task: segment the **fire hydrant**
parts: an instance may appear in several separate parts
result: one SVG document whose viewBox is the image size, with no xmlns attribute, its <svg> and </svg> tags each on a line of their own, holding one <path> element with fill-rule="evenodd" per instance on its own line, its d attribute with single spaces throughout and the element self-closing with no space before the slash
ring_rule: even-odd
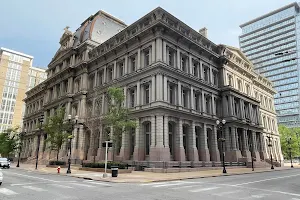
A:
<svg viewBox="0 0 300 200">
<path fill-rule="evenodd" d="M 58 166 L 57 171 L 58 175 L 60 172 L 60 166 Z"/>
</svg>

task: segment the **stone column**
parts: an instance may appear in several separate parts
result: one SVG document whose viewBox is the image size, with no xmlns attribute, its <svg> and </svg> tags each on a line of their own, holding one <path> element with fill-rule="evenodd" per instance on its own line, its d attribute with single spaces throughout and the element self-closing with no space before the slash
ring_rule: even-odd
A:
<svg viewBox="0 0 300 200">
<path fill-rule="evenodd" d="M 122 139 L 120 152 L 120 156 L 122 159 L 123 160 L 129 160 L 130 158 L 130 134 L 127 132 L 123 131 L 122 135 Z"/>
<path fill-rule="evenodd" d="M 167 56 L 166 43 L 164 39 L 163 42 L 163 52 L 162 50 L 163 56 L 163 62 L 167 63 Z"/>
<path fill-rule="evenodd" d="M 265 143 L 265 139 L 263 133 L 260 133 L 260 144 L 261 142 L 260 157 L 262 159 L 266 159 L 268 158 L 267 151 L 268 153 L 267 144 Z"/>
<path fill-rule="evenodd" d="M 156 94 L 155 96 L 156 90 L 156 86 L 155 75 L 152 75 L 151 86 L 151 101 L 152 103 L 156 101 Z"/>
<path fill-rule="evenodd" d="M 81 109 L 80 112 L 80 116 L 81 118 L 85 118 L 86 116 L 86 95 L 82 95 L 82 98 L 80 102 Z"/>
<path fill-rule="evenodd" d="M 178 161 L 184 161 L 186 160 L 185 151 L 183 144 L 183 124 L 182 119 L 179 119 L 178 122 L 178 130 L 177 139 L 176 137 L 177 142 L 176 142 L 177 144 L 175 148 L 175 160 Z"/>
<path fill-rule="evenodd" d="M 191 54 L 189 54 L 189 73 L 193 75 L 193 65 L 192 58 Z"/>
<path fill-rule="evenodd" d="M 39 158 L 40 160 L 44 158 L 43 157 L 44 152 L 43 151 L 45 139 L 44 141 L 44 135 L 41 135 L 40 138 L 39 153 Z"/>
<path fill-rule="evenodd" d="M 196 136 L 195 127 L 195 123 L 196 122 L 192 121 L 192 124 L 189 129 L 188 138 L 187 137 L 188 141 L 188 151 L 187 149 L 188 156 L 188 160 L 191 161 L 199 161 L 199 157 L 198 152 L 196 145 Z"/>
<path fill-rule="evenodd" d="M 165 124 L 168 124 L 168 117 L 166 116 L 157 116 L 156 119 L 156 125 L 157 143 L 156 147 L 157 155 L 158 155 L 157 160 L 162 161 L 169 161 L 170 159 L 170 151 L 168 145 L 168 132 L 169 131 L 165 130 L 166 126 Z M 167 142 L 167 146 L 165 145 Z M 168 126 L 167 127 L 168 129 Z"/>
<path fill-rule="evenodd" d="M 151 52 L 152 50 L 151 55 L 151 64 L 154 63 L 155 63 L 155 55 L 156 57 L 155 52 L 155 41 L 156 40 L 152 41 Z"/>
<path fill-rule="evenodd" d="M 228 112 L 229 116 L 233 116 L 233 98 L 230 94 L 228 97 L 228 108 L 229 108 Z"/>
<path fill-rule="evenodd" d="M 180 60 L 181 55 L 180 50 L 177 46 L 177 57 L 176 55 L 177 61 L 177 68 L 180 69 L 181 69 L 181 58 Z"/>
<path fill-rule="evenodd" d="M 202 96 L 201 94 L 202 98 L 202 113 L 207 113 L 206 105 L 205 96 L 204 92 L 202 90 Z"/>
<path fill-rule="evenodd" d="M 126 75 L 128 72 L 128 54 L 125 55 L 124 66 L 124 74 Z"/>
<path fill-rule="evenodd" d="M 191 104 L 190 108 L 193 110 L 195 110 L 195 104 L 194 89 L 192 85 L 190 89 L 191 93 L 190 91 L 190 97 L 191 103 L 189 104 Z"/>
<path fill-rule="evenodd" d="M 215 95 L 212 94 L 212 115 L 215 116 L 216 116 L 216 108 Z"/>
<path fill-rule="evenodd" d="M 163 90 L 162 85 L 163 87 L 163 81 L 162 74 L 157 74 L 156 77 L 156 100 L 158 101 L 162 101 L 163 99 Z"/>
<path fill-rule="evenodd" d="M 203 63 L 201 59 L 200 62 L 200 67 L 199 65 L 200 69 L 200 74 L 199 75 L 202 80 L 204 80 L 204 76 Z"/>
<path fill-rule="evenodd" d="M 107 81 L 107 64 L 104 68 L 103 77 L 103 83 L 104 85 Z"/>
<path fill-rule="evenodd" d="M 79 125 L 78 141 L 79 159 L 83 160 L 85 156 L 85 136 L 84 129 L 83 125 Z"/>
<path fill-rule="evenodd" d="M 240 101 L 240 109 L 241 119 L 244 120 L 245 120 L 245 115 L 244 106 L 244 102 L 241 98 Z"/>
<path fill-rule="evenodd" d="M 82 86 L 81 90 L 87 90 L 88 76 L 87 72 L 84 72 L 82 76 Z"/>
<path fill-rule="evenodd" d="M 201 129 L 200 134 L 200 149 L 198 149 L 200 156 L 200 160 L 203 161 L 210 161 L 210 155 L 207 143 L 207 128 L 205 123 L 204 123 Z"/>
<path fill-rule="evenodd" d="M 225 143 L 225 150 L 229 152 L 232 148 L 231 149 L 231 144 L 230 133 L 229 126 L 225 126 L 222 131 L 225 131 L 225 140 L 226 138 Z"/>
<path fill-rule="evenodd" d="M 211 64 L 209 67 L 210 73 L 210 78 L 209 76 L 210 82 L 212 85 L 213 83 L 213 72 Z"/>
<path fill-rule="evenodd" d="M 243 129 L 242 136 L 242 156 L 245 157 L 246 157 L 247 161 L 250 161 L 251 159 L 251 152 L 249 150 L 247 143 L 247 130 L 245 129 Z"/>
<path fill-rule="evenodd" d="M 238 144 L 236 136 L 237 132 L 237 128 L 233 126 L 232 128 L 231 126 L 231 135 L 232 141 L 231 145 L 232 143 L 232 148 L 230 152 L 227 152 L 225 153 L 230 155 L 227 158 L 229 157 L 228 161 L 236 162 L 242 157 L 241 153 L 242 152 L 237 149 L 237 142 Z"/>
<path fill-rule="evenodd" d="M 151 118 L 151 132 L 150 136 L 151 142 L 149 155 L 150 161 L 157 161 L 159 156 L 159 152 L 157 151 L 156 146 L 158 146 L 157 143 L 158 145 L 158 140 L 160 140 L 161 139 L 156 131 L 156 116 L 152 115 Z"/>
<path fill-rule="evenodd" d="M 164 102 L 168 102 L 168 84 L 167 77 L 165 74 L 163 78 L 164 84 L 163 82 L 164 91 L 163 89 Z"/>
<path fill-rule="evenodd" d="M 211 155 L 212 153 L 211 157 L 212 161 L 214 161 L 219 162 L 220 160 L 220 153 L 221 153 L 223 152 L 219 152 L 218 145 L 217 131 L 217 127 L 215 126 L 213 126 L 212 131 L 212 135 L 211 140 L 212 138 L 211 145 Z"/>
<path fill-rule="evenodd" d="M 136 67 L 137 65 L 137 69 L 138 71 L 141 67 L 141 50 L 142 49 L 138 48 L 137 55 L 137 63 Z"/>
<path fill-rule="evenodd" d="M 116 59 L 113 63 L 113 77 L 112 78 L 113 80 L 117 78 L 117 62 Z"/>
<path fill-rule="evenodd" d="M 136 100 L 136 105 L 139 106 L 141 105 L 141 100 L 140 102 L 141 97 L 141 93 L 140 95 L 141 91 L 140 86 L 140 81 L 137 81 L 137 85 Z"/>
<path fill-rule="evenodd" d="M 94 141 L 95 143 L 94 139 L 97 137 L 94 136 L 95 132 L 93 131 L 91 131 L 90 134 L 89 147 L 88 151 L 87 160 L 93 160 L 94 152 L 95 154 L 94 150 L 95 152 L 95 148 Z"/>
<path fill-rule="evenodd" d="M 256 136 L 256 132 L 252 130 L 251 132 L 252 140 L 252 148 L 254 148 L 250 150 L 252 150 L 252 156 L 256 158 L 257 161 L 261 160 L 260 159 L 260 154 L 258 150 L 258 146 Z"/>
<path fill-rule="evenodd" d="M 156 46 L 155 44 L 156 48 L 156 61 L 162 61 L 162 38 L 157 38 L 156 41 Z"/>
<path fill-rule="evenodd" d="M 181 99 L 182 95 L 182 92 L 181 83 L 182 82 L 178 81 L 178 87 L 177 85 L 178 89 L 178 93 L 177 91 L 178 98 L 177 96 L 178 100 L 177 103 L 178 101 L 178 106 L 182 107 L 182 97 Z"/>
<path fill-rule="evenodd" d="M 223 116 L 228 116 L 228 107 L 227 100 L 225 95 L 223 95 L 222 98 L 222 110 Z"/>
<path fill-rule="evenodd" d="M 135 138 L 136 142 L 135 140 L 134 154 L 133 156 L 134 160 L 139 161 L 141 161 L 145 159 L 145 152 L 144 145 L 142 145 L 144 141 L 140 140 L 142 139 L 141 134 L 142 134 L 141 131 L 142 127 L 139 126 L 141 126 L 140 121 L 139 119 L 136 119 L 137 126 L 136 129 Z"/>
</svg>

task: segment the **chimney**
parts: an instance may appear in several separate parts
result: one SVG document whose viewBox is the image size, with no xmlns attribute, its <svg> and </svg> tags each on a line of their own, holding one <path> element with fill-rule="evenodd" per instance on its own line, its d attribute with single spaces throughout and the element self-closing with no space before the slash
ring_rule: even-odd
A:
<svg viewBox="0 0 300 200">
<path fill-rule="evenodd" d="M 199 32 L 200 34 L 207 38 L 207 29 L 208 28 L 204 27 L 200 29 Z"/>
</svg>

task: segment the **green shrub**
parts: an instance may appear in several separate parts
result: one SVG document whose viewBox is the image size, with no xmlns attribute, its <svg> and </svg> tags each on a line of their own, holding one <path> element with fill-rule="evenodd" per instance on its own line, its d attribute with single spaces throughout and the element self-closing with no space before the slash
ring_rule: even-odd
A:
<svg viewBox="0 0 300 200">
<path fill-rule="evenodd" d="M 49 161 L 49 165 L 58 165 L 61 166 L 59 165 L 63 166 L 66 165 L 66 162 L 64 161 Z"/>
<path fill-rule="evenodd" d="M 83 165 L 83 167 L 94 168 L 105 168 L 105 164 L 104 162 L 100 162 L 98 163 L 83 163 L 82 167 Z M 123 163 L 115 162 L 108 162 L 107 165 L 107 169 L 111 169 L 112 167 L 116 166 L 120 169 L 126 169 L 127 165 Z"/>
</svg>

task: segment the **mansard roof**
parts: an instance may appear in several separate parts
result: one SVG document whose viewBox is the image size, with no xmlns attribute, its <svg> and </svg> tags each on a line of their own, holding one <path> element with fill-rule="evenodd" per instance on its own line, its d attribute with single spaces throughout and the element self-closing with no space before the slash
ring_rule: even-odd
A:
<svg viewBox="0 0 300 200">
<path fill-rule="evenodd" d="M 156 24 L 161 23 L 171 28 L 175 31 L 178 32 L 194 42 L 197 43 L 207 50 L 216 55 L 219 53 L 218 46 L 205 37 L 201 34 L 190 27 L 160 7 L 158 7 L 147 14 L 117 34 L 101 44 L 89 52 L 89 56 L 92 60 L 102 55 L 111 50 L 124 43 L 130 39 L 135 37 L 150 27 Z"/>
</svg>

